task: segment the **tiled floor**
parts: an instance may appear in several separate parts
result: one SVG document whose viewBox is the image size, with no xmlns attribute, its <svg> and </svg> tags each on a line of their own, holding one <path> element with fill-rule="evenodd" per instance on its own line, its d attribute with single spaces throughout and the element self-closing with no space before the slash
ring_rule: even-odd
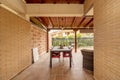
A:
<svg viewBox="0 0 120 80">
<path fill-rule="evenodd" d="M 28 68 L 20 74 L 11 80 L 94 80 L 93 77 L 93 75 L 91 71 L 83 69 L 82 66 L 82 53 L 81 55 L 80 50 L 77 50 L 80 52 L 76 53 L 73 53 L 72 67 L 70 70 L 69 65 L 69 60 L 68 58 L 64 58 L 63 60 L 62 56 L 59 62 L 59 59 L 53 59 L 53 66 L 51 70 L 49 67 L 49 53 L 47 53 L 43 56 L 40 57 L 40 60 Z"/>
</svg>

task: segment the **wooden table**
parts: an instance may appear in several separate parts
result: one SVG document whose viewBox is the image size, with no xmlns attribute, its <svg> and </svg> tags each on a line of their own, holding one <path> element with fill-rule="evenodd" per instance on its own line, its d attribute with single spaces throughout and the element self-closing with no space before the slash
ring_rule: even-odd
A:
<svg viewBox="0 0 120 80">
<path fill-rule="evenodd" d="M 70 69 L 71 67 L 72 55 L 72 48 L 67 47 L 63 47 L 61 50 L 59 46 L 57 46 L 53 48 L 50 50 L 50 68 L 52 68 L 52 52 L 69 52 L 70 57 L 69 57 Z"/>
</svg>

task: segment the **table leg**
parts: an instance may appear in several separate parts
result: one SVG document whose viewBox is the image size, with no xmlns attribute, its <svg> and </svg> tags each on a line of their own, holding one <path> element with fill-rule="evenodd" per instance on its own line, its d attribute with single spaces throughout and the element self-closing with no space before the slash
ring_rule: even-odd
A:
<svg viewBox="0 0 120 80">
<path fill-rule="evenodd" d="M 70 69 L 71 67 L 72 55 L 70 51 L 70 53 Z"/>
<path fill-rule="evenodd" d="M 50 68 L 52 68 L 52 53 L 50 51 Z"/>
</svg>

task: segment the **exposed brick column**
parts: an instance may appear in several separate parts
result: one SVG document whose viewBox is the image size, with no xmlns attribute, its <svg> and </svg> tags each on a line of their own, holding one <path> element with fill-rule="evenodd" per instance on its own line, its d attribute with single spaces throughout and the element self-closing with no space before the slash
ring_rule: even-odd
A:
<svg viewBox="0 0 120 80">
<path fill-rule="evenodd" d="M 75 48 L 75 52 L 77 52 L 77 29 L 74 29 L 75 35 L 75 42 L 74 40 Z"/>
<path fill-rule="evenodd" d="M 47 29 L 47 37 L 46 35 L 47 39 L 47 49 L 46 47 L 47 50 L 45 51 L 49 52 L 49 33 L 50 29 Z"/>
</svg>

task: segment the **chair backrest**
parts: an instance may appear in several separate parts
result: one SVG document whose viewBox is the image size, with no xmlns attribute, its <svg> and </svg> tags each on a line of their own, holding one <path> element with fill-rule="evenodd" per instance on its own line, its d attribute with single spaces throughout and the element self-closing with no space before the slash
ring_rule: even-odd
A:
<svg viewBox="0 0 120 80">
<path fill-rule="evenodd" d="M 60 52 L 54 51 L 52 51 L 51 54 L 52 54 L 52 58 L 60 58 Z"/>
<path fill-rule="evenodd" d="M 63 57 L 72 57 L 71 52 L 69 51 L 65 51 L 67 52 L 63 52 Z"/>
</svg>

